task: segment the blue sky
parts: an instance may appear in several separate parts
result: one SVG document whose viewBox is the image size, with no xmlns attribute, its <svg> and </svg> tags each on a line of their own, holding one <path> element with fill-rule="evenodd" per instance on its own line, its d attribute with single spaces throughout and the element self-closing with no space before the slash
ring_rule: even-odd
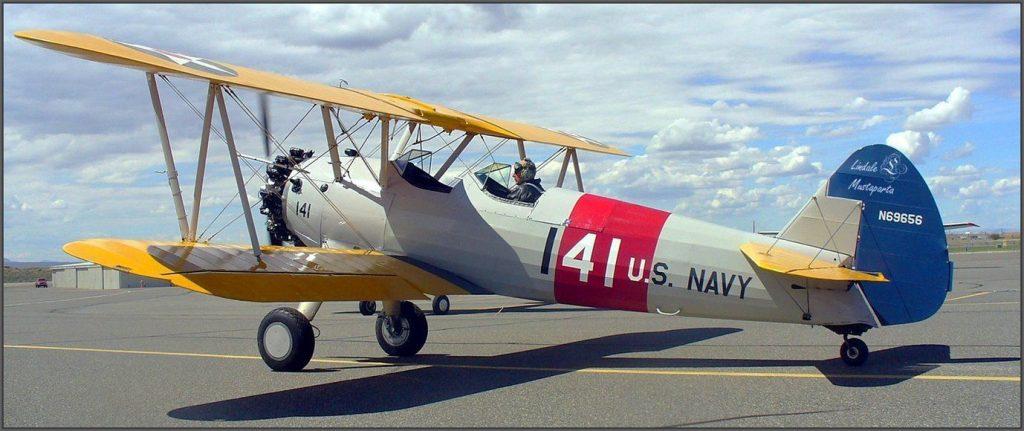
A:
<svg viewBox="0 0 1024 431">
<path fill-rule="evenodd" d="M 13 31 L 31 28 L 74 30 L 332 84 L 342 77 L 353 87 L 408 95 L 460 109 L 579 133 L 630 150 L 629 159 L 584 154 L 581 158 L 588 190 L 743 229 L 781 227 L 850 153 L 863 146 L 889 142 L 909 155 L 930 184 L 945 221 L 973 220 L 988 229 L 1020 229 L 1020 5 L 48 5 L 6 4 L 4 8 L 4 255 L 15 260 L 66 259 L 59 246 L 74 239 L 107 236 L 172 240 L 177 234 L 146 87 L 142 72 L 86 62 L 32 46 L 14 38 Z M 165 87 L 162 94 L 184 188 L 190 190 L 200 123 Z M 215 149 L 203 204 L 218 210 L 232 197 L 234 185 L 222 149 Z M 274 124 L 293 124 L 309 105 L 274 98 Z M 322 146 L 322 130 L 315 121 L 302 124 L 288 143 L 317 148 Z M 241 152 L 259 153 L 259 139 L 252 128 L 236 130 Z M 198 82 L 174 81 L 195 104 L 201 101 L 205 88 Z M 245 243 L 243 223 L 235 222 L 215 240 Z M 540 159 L 551 149 L 530 147 Z M 202 219 L 205 226 L 216 211 L 207 211 Z M 511 160 L 515 153 L 509 149 L 498 156 Z M 255 96 L 240 94 L 252 105 Z"/>
</svg>

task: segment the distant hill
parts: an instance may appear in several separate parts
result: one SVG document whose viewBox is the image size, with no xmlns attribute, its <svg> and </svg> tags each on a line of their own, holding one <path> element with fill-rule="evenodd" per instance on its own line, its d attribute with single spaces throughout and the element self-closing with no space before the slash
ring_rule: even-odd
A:
<svg viewBox="0 0 1024 431">
<path fill-rule="evenodd" d="M 42 267 L 47 268 L 53 266 L 67 264 L 76 262 L 58 261 L 48 261 L 26 262 L 22 262 L 14 261 L 4 258 L 3 263 L 4 267 L 19 268 L 37 268 Z"/>
<path fill-rule="evenodd" d="M 28 268 L 6 267 L 3 270 L 3 282 L 7 283 L 30 282 L 35 281 L 39 278 L 44 278 L 48 280 L 52 279 L 52 274 L 50 270 L 46 268 L 40 268 L 32 267 Z"/>
</svg>

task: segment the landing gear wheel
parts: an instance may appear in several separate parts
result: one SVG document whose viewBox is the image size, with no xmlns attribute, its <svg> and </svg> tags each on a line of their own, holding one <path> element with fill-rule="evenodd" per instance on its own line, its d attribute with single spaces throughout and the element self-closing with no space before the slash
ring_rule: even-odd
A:
<svg viewBox="0 0 1024 431">
<path fill-rule="evenodd" d="M 359 310 L 362 315 L 368 316 L 373 315 L 376 311 L 376 301 L 359 301 Z"/>
<path fill-rule="evenodd" d="M 449 298 L 445 295 L 441 295 L 433 298 L 432 303 L 432 311 L 434 315 L 444 315 L 448 313 L 450 309 L 450 302 Z"/>
<path fill-rule="evenodd" d="M 275 371 L 299 371 L 308 364 L 314 351 L 315 339 L 311 324 L 303 314 L 292 308 L 282 307 L 274 310 L 266 315 L 259 326 L 258 337 L 258 346 L 260 354 L 266 364 Z"/>
<path fill-rule="evenodd" d="M 400 314 L 396 316 L 378 315 L 375 327 L 377 340 L 382 349 L 390 356 L 411 356 L 416 354 L 424 345 L 427 337 L 428 329 L 426 318 L 421 310 L 411 302 L 403 301 L 400 305 Z"/>
<path fill-rule="evenodd" d="M 865 363 L 868 358 L 869 350 L 866 344 L 862 340 L 855 338 L 850 338 L 841 345 L 840 355 L 842 360 L 848 365 L 853 366 L 860 366 Z"/>
</svg>

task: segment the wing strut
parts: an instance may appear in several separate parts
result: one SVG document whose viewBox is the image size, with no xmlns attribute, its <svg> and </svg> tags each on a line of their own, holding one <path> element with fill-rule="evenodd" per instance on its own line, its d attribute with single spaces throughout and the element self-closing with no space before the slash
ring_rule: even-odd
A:
<svg viewBox="0 0 1024 431">
<path fill-rule="evenodd" d="M 408 122 L 404 131 L 397 145 L 392 153 L 391 158 L 393 160 L 398 158 L 405 150 L 413 134 L 417 128 L 418 123 L 412 122 Z"/>
<path fill-rule="evenodd" d="M 575 149 L 567 148 L 562 163 L 559 173 L 558 179 L 555 187 L 562 187 L 564 182 L 564 178 L 568 168 L 568 165 L 572 157 L 572 153 Z"/>
<path fill-rule="evenodd" d="M 381 188 L 383 189 L 387 187 L 388 171 L 387 167 L 388 161 L 388 155 L 389 137 L 390 133 L 389 128 L 391 119 L 385 116 L 381 116 L 381 131 L 380 160 L 379 180 Z"/>
<path fill-rule="evenodd" d="M 574 147 L 572 150 L 572 158 L 573 164 L 576 180 L 578 191 L 584 192 L 584 188 L 578 158 L 578 153 Z"/>
<path fill-rule="evenodd" d="M 262 130 L 279 151 L 285 154 L 295 164 L 299 164 L 288 153 L 283 147 L 282 143 L 289 138 L 291 134 L 317 105 L 312 105 L 296 126 L 284 137 L 282 141 L 278 141 L 263 124 L 262 125 L 253 113 L 230 88 L 222 85 L 222 89 L 229 94 L 236 103 L 256 126 Z M 354 226 L 333 201 L 331 201 L 319 187 L 312 187 L 339 216 L 359 239 L 360 239 L 368 246 L 368 250 L 375 250 L 372 243 L 367 240 Z M 309 177 L 308 172 L 302 169 L 294 170 L 312 185 L 318 183 Z M 247 220 L 251 219 L 251 215 L 246 212 Z M 253 236 L 253 241 L 256 241 L 255 236 Z"/>
<path fill-rule="evenodd" d="M 449 157 L 442 165 L 434 175 L 434 178 L 440 181 L 443 176 L 470 142 L 476 135 L 473 133 L 467 133 L 460 144 L 457 146 Z"/>
<path fill-rule="evenodd" d="M 189 233 L 189 229 L 178 179 L 165 121 L 155 78 L 153 73 L 147 73 L 147 78 L 153 107 L 155 114 L 166 166 L 166 173 L 177 215 L 180 232 L 183 240 L 187 238 Z"/>
<path fill-rule="evenodd" d="M 226 142 L 231 162 L 246 223 L 253 249 L 252 250 L 253 254 L 259 259 L 261 252 L 252 216 L 244 183 L 241 172 L 237 153 L 223 96 L 223 90 L 218 86 L 214 91 L 217 103 L 219 109 Z"/>
<path fill-rule="evenodd" d="M 207 98 L 203 120 L 203 128 L 200 146 L 194 191 L 192 215 L 188 233 L 187 241 L 192 242 L 196 241 L 197 230 L 198 226 L 204 177 L 214 104 L 216 87 L 211 83 L 208 90 Z"/>
<path fill-rule="evenodd" d="M 379 177 L 372 168 L 362 152 L 363 147 L 367 141 L 364 140 L 363 145 L 357 145 L 352 137 L 352 133 L 359 130 L 364 125 L 369 124 L 369 120 L 364 124 L 354 129 L 347 128 L 336 110 L 332 114 L 337 122 L 342 133 L 352 145 L 352 149 L 356 150 L 357 156 L 363 163 L 370 174 L 373 178 L 375 183 L 379 183 Z M 346 174 L 349 170 L 354 162 L 354 158 L 345 168 Z M 367 137 L 367 138 L 371 135 L 376 126 L 372 125 Z M 354 126 L 360 122 L 358 120 L 353 126 Z"/>
<path fill-rule="evenodd" d="M 326 105 L 322 105 L 321 108 L 328 146 L 335 182 L 339 182 L 342 178 L 341 169 L 341 161 L 337 146 L 336 138 L 331 117 L 332 108 Z"/>
</svg>

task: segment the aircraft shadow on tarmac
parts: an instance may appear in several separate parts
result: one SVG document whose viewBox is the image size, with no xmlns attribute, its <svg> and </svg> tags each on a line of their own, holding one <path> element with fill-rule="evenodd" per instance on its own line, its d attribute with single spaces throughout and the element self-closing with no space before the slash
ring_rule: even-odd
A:
<svg viewBox="0 0 1024 431">
<path fill-rule="evenodd" d="M 411 360 L 373 360 L 373 362 L 426 365 L 420 368 L 184 407 L 168 411 L 168 416 L 179 419 L 206 421 L 242 421 L 294 417 L 318 417 L 386 412 L 421 406 L 565 374 L 585 368 L 639 369 L 790 367 L 813 366 L 820 370 L 832 384 L 839 386 L 885 386 L 899 383 L 948 363 L 1017 361 L 1021 358 L 987 358 L 951 359 L 948 345 L 921 345 L 897 347 L 873 352 L 867 365 L 854 369 L 835 359 L 825 361 L 772 359 L 623 358 L 610 356 L 628 353 L 659 351 L 738 332 L 738 328 L 688 328 L 683 329 L 614 335 L 560 345 L 494 356 L 419 355 Z M 305 372 L 326 372 L 332 369 L 312 369 Z"/>
<path fill-rule="evenodd" d="M 555 304 L 540 302 L 533 303 L 508 306 L 499 306 L 475 309 L 458 309 L 453 307 L 446 315 L 495 314 L 500 313 L 527 312 L 534 313 L 561 312 L 584 312 L 607 311 L 615 311 L 572 306 L 560 306 L 560 304 Z M 351 311 L 337 311 L 332 314 L 359 314 L 359 311 L 353 310 Z M 422 311 L 429 315 L 433 314 L 428 306 Z"/>
</svg>

